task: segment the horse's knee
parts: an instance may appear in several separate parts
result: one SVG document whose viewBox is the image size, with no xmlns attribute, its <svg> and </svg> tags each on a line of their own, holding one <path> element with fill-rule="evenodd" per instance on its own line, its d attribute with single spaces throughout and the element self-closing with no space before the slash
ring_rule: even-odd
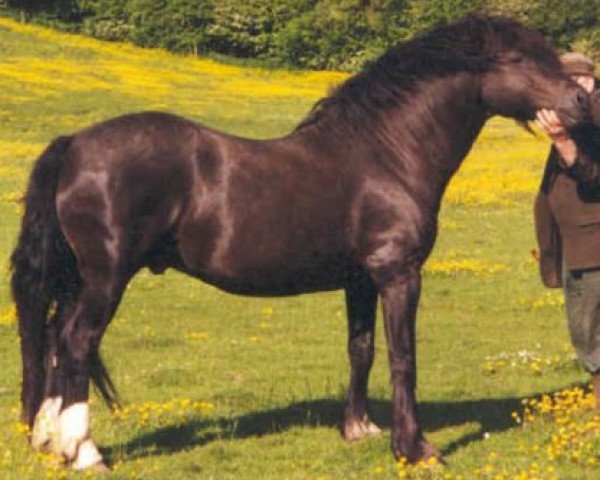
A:
<svg viewBox="0 0 600 480">
<path fill-rule="evenodd" d="M 374 336 L 372 331 L 364 332 L 350 339 L 348 347 L 348 352 L 352 361 L 355 361 L 362 364 L 365 363 L 371 363 L 374 356 Z"/>
<path fill-rule="evenodd" d="M 413 356 L 408 356 L 401 358 L 390 358 L 390 371 L 392 382 L 394 388 L 407 389 L 414 389 L 416 386 L 416 368 L 415 361 Z"/>
</svg>

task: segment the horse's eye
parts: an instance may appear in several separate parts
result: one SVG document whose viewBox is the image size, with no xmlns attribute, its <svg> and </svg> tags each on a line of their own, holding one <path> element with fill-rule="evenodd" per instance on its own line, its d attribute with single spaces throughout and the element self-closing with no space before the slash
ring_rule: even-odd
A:
<svg viewBox="0 0 600 480">
<path fill-rule="evenodd" d="M 523 62 L 525 58 L 523 57 L 525 56 L 517 54 L 509 57 L 509 62 L 513 64 L 518 64 Z"/>
</svg>

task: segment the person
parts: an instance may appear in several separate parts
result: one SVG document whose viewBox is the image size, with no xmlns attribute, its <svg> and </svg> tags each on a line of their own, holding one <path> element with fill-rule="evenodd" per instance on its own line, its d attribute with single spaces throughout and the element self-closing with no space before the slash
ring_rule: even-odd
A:
<svg viewBox="0 0 600 480">
<path fill-rule="evenodd" d="M 553 110 L 543 109 L 537 112 L 536 121 L 537 126 L 548 134 L 553 144 L 547 160 L 540 188 L 535 200 L 534 211 L 536 234 L 539 250 L 539 265 L 543 283 L 550 288 L 564 288 L 565 308 L 570 338 L 581 364 L 591 375 L 591 382 L 598 410 L 600 411 L 600 147 L 600 132 L 594 124 L 600 125 L 600 103 L 596 89 L 595 66 L 589 58 L 579 53 L 572 52 L 560 56 L 564 71 L 589 94 L 593 122 L 577 134 L 567 131 Z"/>
</svg>

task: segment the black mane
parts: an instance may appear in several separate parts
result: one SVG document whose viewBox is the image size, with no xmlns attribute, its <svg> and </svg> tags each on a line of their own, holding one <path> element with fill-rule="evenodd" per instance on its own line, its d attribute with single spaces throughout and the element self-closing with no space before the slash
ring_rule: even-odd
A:
<svg viewBox="0 0 600 480">
<path fill-rule="evenodd" d="M 358 129 L 365 124 L 365 120 L 373 120 L 388 107 L 395 107 L 421 84 L 435 78 L 441 78 L 462 73 L 483 73 L 498 61 L 498 55 L 508 50 L 515 50 L 554 71 L 560 68 L 559 60 L 554 50 L 540 33 L 524 27 L 517 22 L 507 18 L 478 15 L 470 15 L 456 23 L 440 26 L 409 41 L 389 48 L 384 54 L 360 72 L 335 89 L 329 96 L 318 101 L 313 107 L 307 118 L 298 125 L 297 130 L 312 125 L 327 117 L 332 117 L 348 126 L 354 126 Z"/>
</svg>

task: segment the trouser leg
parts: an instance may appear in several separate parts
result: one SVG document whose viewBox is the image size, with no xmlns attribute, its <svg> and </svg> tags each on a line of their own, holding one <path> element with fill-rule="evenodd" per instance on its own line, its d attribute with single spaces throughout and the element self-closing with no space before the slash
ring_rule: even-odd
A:
<svg viewBox="0 0 600 480">
<path fill-rule="evenodd" d="M 571 340 L 578 357 L 585 369 L 591 373 L 600 371 L 600 269 L 596 270 L 580 272 L 566 271 L 564 280 L 565 290 L 565 306 Z"/>
</svg>

